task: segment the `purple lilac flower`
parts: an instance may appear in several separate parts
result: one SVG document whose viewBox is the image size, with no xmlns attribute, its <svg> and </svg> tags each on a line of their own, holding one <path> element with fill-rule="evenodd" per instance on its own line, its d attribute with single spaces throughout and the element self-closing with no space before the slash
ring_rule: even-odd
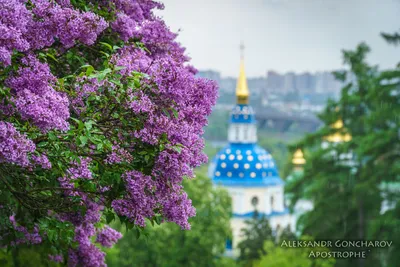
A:
<svg viewBox="0 0 400 267">
<path fill-rule="evenodd" d="M 7 79 L 6 84 L 10 87 L 14 102 L 18 111 L 23 119 L 30 120 L 45 132 L 52 129 L 66 130 L 70 127 L 67 121 L 70 115 L 68 98 L 64 95 L 54 90 L 56 79 L 51 73 L 48 65 L 40 62 L 36 59 L 34 55 L 29 55 L 22 60 L 25 67 L 18 69 L 18 74 Z"/>
<path fill-rule="evenodd" d="M 101 230 L 97 235 L 97 237 L 96 242 L 101 244 L 102 246 L 110 248 L 111 247 L 120 239 L 122 238 L 122 234 L 108 226 L 107 226 Z"/>
<path fill-rule="evenodd" d="M 26 227 L 18 225 L 18 224 L 15 219 L 15 215 L 13 215 L 9 217 L 9 219 L 15 230 L 24 234 L 24 238 L 21 238 L 16 240 L 12 242 L 14 245 L 25 244 L 39 244 L 42 242 L 42 238 L 39 233 L 39 228 L 36 224 L 31 232 L 30 233 Z"/>
<path fill-rule="evenodd" d="M 48 255 L 49 259 L 50 260 L 57 263 L 62 263 L 64 261 L 63 256 L 64 255 L 58 254 L 56 255 Z"/>
<path fill-rule="evenodd" d="M 0 121 L 0 162 L 4 162 L 11 163 L 24 167 L 30 166 L 29 154 L 35 152 L 35 147 L 34 143 L 25 136 L 17 131 L 11 123 Z"/>
<path fill-rule="evenodd" d="M 130 163 L 133 159 L 133 158 L 129 151 L 126 150 L 117 145 L 113 145 L 115 146 L 112 146 L 112 153 L 108 155 L 106 159 L 105 158 L 105 163 L 110 164 L 122 163 L 123 162 Z"/>
<path fill-rule="evenodd" d="M 116 213 L 127 217 L 134 223 L 143 227 L 145 226 L 145 218 L 153 217 L 155 208 L 157 202 L 154 196 L 151 192 L 155 189 L 155 183 L 150 176 L 145 175 L 138 171 L 132 171 L 125 173 L 124 178 L 126 184 L 127 196 L 123 199 L 117 199 L 112 202 L 112 206 Z"/>
</svg>

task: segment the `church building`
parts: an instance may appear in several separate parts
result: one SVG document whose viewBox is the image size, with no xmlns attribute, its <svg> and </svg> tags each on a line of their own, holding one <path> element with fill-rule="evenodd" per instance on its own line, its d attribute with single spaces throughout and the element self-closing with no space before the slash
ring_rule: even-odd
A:
<svg viewBox="0 0 400 267">
<path fill-rule="evenodd" d="M 232 249 L 233 256 L 238 256 L 237 246 L 241 239 L 241 229 L 246 226 L 245 221 L 253 217 L 255 212 L 260 216 L 266 216 L 269 220 L 272 230 L 278 230 L 289 226 L 292 231 L 295 229 L 295 218 L 290 213 L 284 202 L 284 182 L 279 176 L 276 164 L 270 153 L 257 144 L 257 128 L 254 110 L 249 104 L 249 91 L 246 78 L 245 71 L 243 51 L 243 46 L 242 51 L 239 76 L 237 81 L 236 96 L 236 104 L 233 108 L 230 114 L 230 122 L 228 132 L 228 140 L 229 144 L 219 151 L 211 163 L 209 169 L 209 176 L 215 185 L 225 187 L 228 191 L 232 199 L 232 204 L 233 216 L 231 220 L 232 236 L 232 244 L 227 244 L 227 249 Z"/>
</svg>

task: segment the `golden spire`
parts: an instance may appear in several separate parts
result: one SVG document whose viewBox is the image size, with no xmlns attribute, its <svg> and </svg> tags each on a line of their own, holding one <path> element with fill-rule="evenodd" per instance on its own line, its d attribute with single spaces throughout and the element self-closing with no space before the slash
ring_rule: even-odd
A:
<svg viewBox="0 0 400 267">
<path fill-rule="evenodd" d="M 239 76 L 237 81 L 236 94 L 237 100 L 237 104 L 248 104 L 249 92 L 247 81 L 245 73 L 244 58 L 244 47 L 243 43 L 240 45 L 241 55 L 240 69 Z"/>
<path fill-rule="evenodd" d="M 297 149 L 294 154 L 293 156 L 292 163 L 295 165 L 302 165 L 306 163 L 306 159 L 305 161 L 303 153 L 301 150 L 302 149 Z"/>
</svg>

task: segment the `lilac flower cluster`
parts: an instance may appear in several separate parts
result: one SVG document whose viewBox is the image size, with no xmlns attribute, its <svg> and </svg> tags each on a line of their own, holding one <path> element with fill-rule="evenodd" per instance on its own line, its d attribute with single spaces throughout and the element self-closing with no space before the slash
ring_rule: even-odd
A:
<svg viewBox="0 0 400 267">
<path fill-rule="evenodd" d="M 9 77 L 6 83 L 12 90 L 12 100 L 15 104 L 17 110 L 23 119 L 30 120 L 43 131 L 47 131 L 52 129 L 65 130 L 69 129 L 68 119 L 70 115 L 69 110 L 69 102 L 67 97 L 63 94 L 54 90 L 56 79 L 51 73 L 48 64 L 40 63 L 31 53 L 21 61 L 25 66 L 19 69 L 17 75 Z"/>
<path fill-rule="evenodd" d="M 112 153 L 108 155 L 106 159 L 105 158 L 105 163 L 110 164 L 122 163 L 123 162 L 130 163 L 133 159 L 133 158 L 129 151 L 126 150 L 117 145 L 114 145 L 112 148 Z"/>
<path fill-rule="evenodd" d="M 101 244 L 102 246 L 110 248 L 111 247 L 120 239 L 122 238 L 122 234 L 108 226 L 107 226 L 101 230 L 97 235 L 97 237 L 96 242 Z"/>
<path fill-rule="evenodd" d="M 186 220 L 195 214 L 191 202 L 183 191 L 180 185 L 183 177 L 193 177 L 192 169 L 207 161 L 202 151 L 204 147 L 203 141 L 200 136 L 202 129 L 207 122 L 207 117 L 211 112 L 211 108 L 216 99 L 216 86 L 213 82 L 193 76 L 194 68 L 182 66 L 182 61 L 174 58 L 180 54 L 165 55 L 160 58 L 160 54 L 149 56 L 131 47 L 121 51 L 116 64 L 126 67 L 122 72 L 129 72 L 134 71 L 147 72 L 150 80 L 156 84 L 154 91 L 147 91 L 147 98 L 141 93 L 140 97 L 132 98 L 129 105 L 135 113 L 142 112 L 148 115 L 143 128 L 134 133 L 136 137 L 147 143 L 156 144 L 162 134 L 166 133 L 171 144 L 162 152 L 158 156 L 152 174 L 156 178 L 156 202 L 161 204 L 163 214 L 168 220 L 173 221 L 185 228 L 190 228 Z M 174 108 L 178 116 L 167 116 L 163 110 Z M 126 210 L 127 204 L 124 209 L 115 208 L 117 212 L 125 215 L 130 213 Z M 130 216 L 134 221 L 138 221 L 136 214 Z M 175 144 L 180 146 L 180 152 L 174 149 Z M 169 181 L 174 186 L 165 186 Z M 127 51 L 135 51 L 128 54 Z M 137 184 L 135 188 L 141 188 Z M 176 103 L 172 107 L 171 103 Z M 142 194 L 142 198 L 147 196 Z"/>
<path fill-rule="evenodd" d="M 62 263 L 64 260 L 63 255 L 59 254 L 55 255 L 49 255 L 49 260 L 50 260 L 57 263 Z"/>
<path fill-rule="evenodd" d="M 36 224 L 32 232 L 29 232 L 27 228 L 19 225 L 17 223 L 14 215 L 13 215 L 9 217 L 9 219 L 13 227 L 16 231 L 24 234 L 24 238 L 17 239 L 16 241 L 13 241 L 11 245 L 28 244 L 38 244 L 42 242 L 42 238 L 39 233 L 39 228 Z"/>
<path fill-rule="evenodd" d="M 27 41 L 25 36 L 28 30 L 27 27 L 29 23 L 30 19 L 30 12 L 26 9 L 25 4 L 18 0 L 0 0 L 0 63 L 7 65 L 11 65 L 11 59 L 12 53 L 14 49 L 18 51 L 27 51 L 30 47 L 29 42 Z"/>
<path fill-rule="evenodd" d="M 29 154 L 34 152 L 35 146 L 33 142 L 17 131 L 11 123 L 0 121 L 0 162 L 14 163 L 15 164 L 24 167 L 30 166 Z"/>
<path fill-rule="evenodd" d="M 83 179 L 92 179 L 92 173 L 89 167 L 91 160 L 90 158 L 80 158 L 80 162 L 73 162 L 71 163 L 71 167 L 67 169 L 66 174 L 64 177 L 60 177 L 58 180 L 61 186 L 66 189 L 72 189 L 65 192 L 69 194 L 70 195 L 80 195 L 76 192 L 72 192 L 73 187 L 74 189 L 73 180 L 82 178 Z"/>
<path fill-rule="evenodd" d="M 155 188 L 155 183 L 150 176 L 145 175 L 138 171 L 130 171 L 125 174 L 124 177 L 128 194 L 126 195 L 124 199 L 118 199 L 113 201 L 112 204 L 113 209 L 119 214 L 125 216 L 130 219 L 134 223 L 143 227 L 145 226 L 145 218 L 151 218 L 154 214 L 154 210 L 157 204 L 156 198 L 153 193 Z"/>
<path fill-rule="evenodd" d="M 84 77 L 79 77 L 77 80 L 76 86 L 75 87 L 75 91 L 76 95 L 74 97 L 70 97 L 70 100 L 71 106 L 76 113 L 79 114 L 83 111 L 85 111 L 85 101 L 90 95 L 95 94 L 96 94 L 100 86 L 103 86 L 105 83 L 105 81 L 97 81 L 99 80 L 94 78 L 90 79 L 89 80 L 86 76 Z"/>
<path fill-rule="evenodd" d="M 98 233 L 95 224 L 100 223 L 101 213 L 104 207 L 98 202 L 91 199 L 87 193 L 73 190 L 74 189 L 73 180 L 78 179 L 92 179 L 92 173 L 90 169 L 91 158 L 81 158 L 79 162 L 73 162 L 71 167 L 66 171 L 66 176 L 59 179 L 61 186 L 69 190 L 65 191 L 65 194 L 69 196 L 79 196 L 81 199 L 80 205 L 86 209 L 86 213 L 72 213 L 58 214 L 59 219 L 63 221 L 68 221 L 73 223 L 75 227 L 75 240 L 79 245 L 78 249 L 70 249 L 68 253 L 68 266 L 74 267 L 79 266 L 97 267 L 106 266 L 104 262 L 105 258 L 105 253 L 100 250 L 92 241 L 92 237 L 96 236 L 97 232 L 97 242 L 104 246 L 109 247 L 113 245 L 116 241 L 122 237 L 120 233 L 106 226 L 103 231 Z"/>
<path fill-rule="evenodd" d="M 78 41 L 91 46 L 96 40 L 99 34 L 108 27 L 108 23 L 102 18 L 91 12 L 82 12 L 70 7 L 69 1 L 61 1 L 62 5 L 46 0 L 30 0 L 34 7 L 28 10 L 26 0 L 0 0 L 0 63 L 7 65 L 11 65 L 11 57 L 14 49 L 21 52 L 38 49 L 50 46 L 58 39 L 65 48 L 71 47 Z"/>
<path fill-rule="evenodd" d="M 89 158 L 81 158 L 80 161 L 80 163 L 74 162 L 72 167 L 67 170 L 67 176 L 71 179 L 83 178 L 84 179 L 92 179 L 92 173 L 89 168 L 89 163 L 90 165 L 91 159 Z"/>
<path fill-rule="evenodd" d="M 60 84 L 48 63 L 40 62 L 35 54 L 42 49 L 55 46 L 61 54 L 78 43 L 93 45 L 104 31 L 113 38 L 124 41 L 125 45 L 111 56 L 110 65 L 124 67 L 117 71 L 123 83 L 134 73 L 142 73 L 140 85 L 128 87 L 122 102 L 106 103 L 112 105 L 119 104 L 127 121 L 141 121 L 135 129 L 124 132 L 123 127 L 116 127 L 115 136 L 108 136 L 114 129 L 104 128 L 106 138 L 112 137 L 112 151 L 104 152 L 104 158 L 96 149 L 96 145 L 91 144 L 86 152 L 81 154 L 79 161 L 67 160 L 65 171 L 58 180 L 65 196 L 79 198 L 80 211 L 51 214 L 59 220 L 71 222 L 75 228 L 74 240 L 79 244 L 77 249 L 70 248 L 67 256 L 69 266 L 105 266 L 104 253 L 94 243 L 94 238 L 101 246 L 110 247 L 121 238 L 121 234 L 107 226 L 99 230 L 104 203 L 109 203 L 116 214 L 141 227 L 145 227 L 145 219 L 161 215 L 164 221 L 176 222 L 183 229 L 191 229 L 187 219 L 195 215 L 195 210 L 181 184 L 184 177 L 193 177 L 193 169 L 208 160 L 203 152 L 204 142 L 201 135 L 217 96 L 216 83 L 195 76 L 196 70 L 187 64 L 189 59 L 184 53 L 185 49 L 175 41 L 177 34 L 171 32 L 162 20 L 154 15 L 153 8 L 163 9 L 163 5 L 151 0 L 123 0 L 97 1 L 98 7 L 110 11 L 112 20 L 108 21 L 93 12 L 79 10 L 67 0 L 0 0 L 0 63 L 5 66 L 17 64 L 4 83 L 10 90 L 12 106 L 0 103 L 0 118 L 7 121 L 6 116 L 11 116 L 39 132 L 42 136 L 54 132 L 60 137 L 70 129 L 71 118 L 84 121 L 88 112 L 93 109 L 88 103 L 88 97 L 103 98 L 116 87 L 115 83 L 82 75 L 77 77 L 69 95 L 59 92 Z M 20 133 L 10 122 L 0 121 L 0 163 L 12 163 L 33 171 L 36 166 L 52 171 L 52 165 L 47 156 L 52 153 L 36 153 L 36 145 L 25 135 Z M 93 170 L 96 165 L 111 169 L 124 166 L 122 177 L 124 188 L 118 198 L 107 201 L 102 197 L 113 189 L 113 184 L 98 184 L 98 176 Z M 156 148 L 163 147 L 156 155 L 149 172 L 133 170 L 139 147 L 136 143 Z M 32 234 L 21 228 L 30 244 L 46 238 L 40 236 L 36 227 Z M 77 190 L 75 181 L 80 179 L 93 185 L 94 191 Z M 49 255 L 49 259 L 61 263 L 66 255 Z M 141 49 L 132 39 L 139 40 L 148 50 Z M 68 148 L 76 152 L 77 144 L 67 144 Z M 14 58 L 16 51 L 23 55 Z"/>
<path fill-rule="evenodd" d="M 101 214 L 102 206 L 88 199 L 83 195 L 84 199 L 84 204 L 87 208 L 86 214 L 82 217 L 77 220 L 75 216 L 69 219 L 74 222 L 75 226 L 75 240 L 79 245 L 78 249 L 69 249 L 69 260 L 68 265 L 72 267 L 78 266 L 99 267 L 106 266 L 104 262 L 105 257 L 105 253 L 92 243 L 91 239 L 96 233 L 96 229 L 94 224 L 99 222 Z"/>
<path fill-rule="evenodd" d="M 49 160 L 46 155 L 42 154 L 43 155 L 32 155 L 32 160 L 35 164 L 40 166 L 44 169 L 51 169 L 52 165 L 50 161 Z"/>
<path fill-rule="evenodd" d="M 47 0 L 33 0 L 32 3 L 36 6 L 32 9 L 32 13 L 41 20 L 33 20 L 28 32 L 28 40 L 30 41 L 31 47 L 36 49 L 45 47 L 51 45 L 57 37 L 66 48 L 72 47 L 77 40 L 87 45 L 91 45 L 96 41 L 97 37 L 108 25 L 103 18 L 99 17 L 91 12 L 81 12 L 75 9 L 53 3 Z"/>
<path fill-rule="evenodd" d="M 35 152 L 36 148 L 35 144 L 24 135 L 19 132 L 11 123 L 0 121 L 0 163 L 9 163 L 28 168 L 30 170 L 36 166 L 40 166 L 44 169 L 51 169 L 51 163 L 45 154 L 38 155 L 32 154 Z"/>
</svg>

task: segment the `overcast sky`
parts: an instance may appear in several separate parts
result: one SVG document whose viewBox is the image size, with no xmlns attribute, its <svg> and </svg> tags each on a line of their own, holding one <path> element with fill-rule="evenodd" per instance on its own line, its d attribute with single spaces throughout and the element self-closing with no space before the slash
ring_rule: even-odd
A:
<svg viewBox="0 0 400 267">
<path fill-rule="evenodd" d="M 239 45 L 242 39 L 246 47 L 245 55 L 247 76 L 264 76 L 267 70 L 275 70 L 281 72 L 293 71 L 297 72 L 329 70 L 342 68 L 341 48 L 352 49 L 360 42 L 365 40 L 373 49 L 368 61 L 384 68 L 391 67 L 400 61 L 400 48 L 395 48 L 387 45 L 379 35 L 381 31 L 393 32 L 400 28 L 400 0 L 161 0 L 165 5 L 165 10 L 157 13 L 162 16 L 174 32 L 181 30 L 178 40 L 185 46 L 194 66 L 199 69 L 212 69 L 220 71 L 224 76 L 237 76 L 239 65 Z"/>
</svg>

